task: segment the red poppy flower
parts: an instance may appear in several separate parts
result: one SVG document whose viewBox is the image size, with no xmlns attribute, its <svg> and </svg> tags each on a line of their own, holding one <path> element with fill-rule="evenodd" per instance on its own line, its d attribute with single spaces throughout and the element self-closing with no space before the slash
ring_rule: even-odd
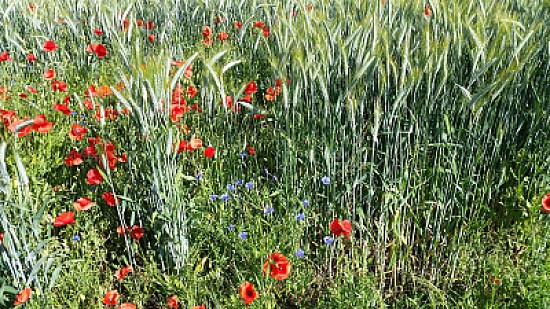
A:
<svg viewBox="0 0 550 309">
<path fill-rule="evenodd" d="M 211 146 L 210 146 L 205 149 L 204 154 L 207 158 L 211 158 L 214 157 L 215 153 L 215 149 Z"/>
<path fill-rule="evenodd" d="M 5 51 L 1 53 L 0 54 L 0 63 L 4 61 L 12 61 L 13 59 L 9 57 L 8 53 L 9 52 Z"/>
<path fill-rule="evenodd" d="M 264 98 L 268 101 L 272 101 L 274 100 L 276 96 L 276 92 L 275 91 L 272 87 L 270 87 L 266 89 L 266 94 L 265 92 Z"/>
<path fill-rule="evenodd" d="M 3 242 L 4 236 L 4 232 L 1 232 L 0 235 L 0 246 L 1 244 L 3 248 L 4 246 Z"/>
<path fill-rule="evenodd" d="M 217 24 L 221 22 L 224 22 L 226 19 L 220 16 L 216 16 L 215 23 Z"/>
<path fill-rule="evenodd" d="M 427 4 L 424 9 L 424 16 L 426 17 L 430 17 L 432 14 L 431 8 L 429 4 Z"/>
<path fill-rule="evenodd" d="M 346 220 L 339 221 L 338 218 L 334 218 L 332 222 L 330 224 L 330 229 L 334 235 L 339 236 L 344 236 L 349 237 L 352 229 L 352 226 L 350 221 Z"/>
<path fill-rule="evenodd" d="M 113 306 L 117 305 L 119 296 L 119 293 L 115 290 L 109 290 L 111 291 L 107 291 L 103 299 L 103 304 Z"/>
<path fill-rule="evenodd" d="M 246 149 L 249 154 L 250 155 L 254 155 L 256 154 L 256 150 L 252 147 L 248 146 L 247 148 L 246 146 Z"/>
<path fill-rule="evenodd" d="M 235 24 L 234 25 L 237 29 L 241 29 L 243 24 L 241 23 L 243 22 L 237 21 L 233 23 Z"/>
<path fill-rule="evenodd" d="M 144 24 L 143 20 L 139 19 L 137 21 L 136 19 L 136 24 L 138 27 L 142 27 Z"/>
<path fill-rule="evenodd" d="M 62 81 L 54 81 L 51 83 L 51 87 L 53 91 L 62 92 L 67 92 L 67 85 Z"/>
<path fill-rule="evenodd" d="M 266 24 L 262 21 L 258 21 L 254 23 L 253 26 L 259 28 L 263 28 L 265 25 Z"/>
<path fill-rule="evenodd" d="M 87 133 L 87 128 L 83 127 L 79 124 L 73 124 L 71 130 L 72 131 L 68 133 L 69 138 L 75 140 L 82 140 L 84 135 Z"/>
<path fill-rule="evenodd" d="M 193 98 L 198 92 L 198 91 L 193 85 L 189 85 L 187 91 L 187 95 L 191 98 Z"/>
<path fill-rule="evenodd" d="M 500 283 L 500 279 L 491 277 L 489 277 L 489 281 L 493 284 L 498 284 Z"/>
<path fill-rule="evenodd" d="M 126 275 L 133 271 L 133 269 L 131 265 L 126 265 L 128 266 L 123 267 L 115 272 L 115 276 L 119 281 L 123 281 Z"/>
<path fill-rule="evenodd" d="M 53 108 L 56 110 L 61 112 L 66 115 L 70 115 L 71 114 L 71 110 L 64 104 L 55 104 Z"/>
<path fill-rule="evenodd" d="M 75 223 L 74 216 L 74 212 L 70 211 L 72 212 L 66 212 L 58 215 L 54 221 L 53 223 L 54 227 L 61 227 L 65 226 L 69 224 L 73 224 Z"/>
<path fill-rule="evenodd" d="M 53 42 L 54 41 L 49 40 L 45 42 L 42 49 L 43 50 L 47 52 L 51 52 L 55 51 L 58 46 L 58 45 Z"/>
<path fill-rule="evenodd" d="M 263 28 L 263 34 L 265 38 L 268 38 L 270 35 L 270 31 L 268 27 L 267 26 Z"/>
<path fill-rule="evenodd" d="M 249 95 L 254 93 L 257 92 L 257 84 L 253 81 L 252 81 L 248 83 L 245 89 L 245 94 Z"/>
<path fill-rule="evenodd" d="M 191 150 L 195 150 L 202 147 L 202 141 L 203 140 L 194 138 L 190 140 L 189 145 L 191 149 Z"/>
<path fill-rule="evenodd" d="M 205 38 L 203 41 L 203 45 L 207 46 L 207 47 L 212 45 L 213 44 L 213 40 L 209 38 Z"/>
<path fill-rule="evenodd" d="M 55 70 L 51 69 L 49 69 L 45 71 L 43 77 L 46 80 L 51 80 L 55 78 L 56 77 L 56 73 Z"/>
<path fill-rule="evenodd" d="M 120 203 L 120 199 L 118 198 L 115 199 L 114 193 L 112 192 L 109 192 L 102 194 L 102 197 L 109 206 L 114 207 L 119 203 Z"/>
<path fill-rule="evenodd" d="M 117 232 L 117 234 L 122 235 L 124 235 L 126 231 L 126 230 L 127 229 L 122 226 L 118 226 L 116 230 Z"/>
<path fill-rule="evenodd" d="M 121 304 L 118 308 L 119 309 L 135 309 L 137 308 L 136 305 L 135 305 L 131 303 L 125 303 Z"/>
<path fill-rule="evenodd" d="M 193 309 L 206 309 L 206 306 L 203 304 L 199 305 L 201 306 L 194 306 Z"/>
<path fill-rule="evenodd" d="M 104 58 L 108 53 L 106 48 L 103 44 L 99 43 L 100 44 L 91 44 L 87 45 L 87 52 L 92 52 L 96 54 L 98 58 Z"/>
<path fill-rule="evenodd" d="M 39 114 L 34 118 L 34 122 L 32 126 L 32 130 L 41 133 L 46 133 L 51 130 L 52 126 L 53 126 L 53 122 L 47 122 L 45 116 L 41 114 Z"/>
<path fill-rule="evenodd" d="M 156 37 L 154 35 L 150 34 L 147 36 L 148 41 L 151 43 L 153 43 L 155 41 Z"/>
<path fill-rule="evenodd" d="M 104 179 L 99 170 L 94 168 L 95 169 L 90 169 L 87 173 L 87 177 L 86 181 L 88 184 L 95 185 L 100 184 Z"/>
<path fill-rule="evenodd" d="M 112 92 L 109 86 L 107 85 L 102 85 L 97 92 L 99 97 L 103 98 L 107 96 L 112 94 Z"/>
<path fill-rule="evenodd" d="M 68 166 L 72 166 L 79 165 L 83 163 L 82 155 L 81 155 L 74 147 L 65 159 L 64 158 L 64 163 Z"/>
<path fill-rule="evenodd" d="M 84 211 L 90 209 L 94 204 L 89 197 L 80 197 L 75 203 L 74 201 L 74 206 L 77 211 Z"/>
<path fill-rule="evenodd" d="M 22 304 L 26 302 L 30 299 L 31 293 L 32 292 L 31 288 L 24 288 L 18 295 L 17 293 L 16 298 L 13 304 L 15 306 L 21 305 Z"/>
<path fill-rule="evenodd" d="M 550 191 L 547 195 L 542 198 L 542 208 L 541 206 L 542 211 L 546 213 L 550 213 Z"/>
<path fill-rule="evenodd" d="M 100 36 L 103 34 L 103 31 L 100 29 L 97 28 L 93 30 L 93 31 L 95 35 Z"/>
<path fill-rule="evenodd" d="M 291 264 L 283 254 L 276 252 L 277 253 L 270 254 L 267 259 L 264 263 L 263 268 L 263 272 L 265 275 L 269 267 L 269 275 L 277 280 L 284 280 L 289 276 L 291 268 Z"/>
<path fill-rule="evenodd" d="M 217 35 L 217 36 L 221 41 L 225 41 L 228 37 L 228 34 L 226 32 L 222 32 Z"/>
<path fill-rule="evenodd" d="M 154 26 L 154 23 L 151 21 L 147 21 L 145 24 L 146 29 L 149 30 L 153 30 Z"/>
<path fill-rule="evenodd" d="M 89 98 L 92 97 L 97 96 L 98 94 L 96 88 L 93 84 L 90 84 L 84 92 L 84 95 Z"/>
<path fill-rule="evenodd" d="M 25 89 L 31 93 L 35 94 L 37 93 L 36 89 L 35 89 L 31 86 L 27 86 L 29 85 L 25 86 Z"/>
<path fill-rule="evenodd" d="M 243 298 L 245 305 L 249 305 L 258 297 L 258 293 L 254 290 L 254 285 L 253 287 L 252 283 L 245 281 L 239 288 L 239 293 L 242 298 Z"/>
<path fill-rule="evenodd" d="M 178 309 L 179 307 L 179 300 L 177 296 L 175 295 L 173 295 L 167 299 L 168 307 L 169 308 L 174 309 Z"/>
<path fill-rule="evenodd" d="M 140 240 L 140 239 L 144 234 L 144 230 L 142 227 L 135 225 L 131 227 L 130 234 L 132 238 L 138 241 Z"/>
<path fill-rule="evenodd" d="M 212 32 L 211 33 L 211 28 L 209 26 L 205 26 L 202 32 L 202 36 L 206 38 L 209 38 L 210 37 Z"/>
<path fill-rule="evenodd" d="M 192 78 L 193 70 L 192 72 L 193 68 L 193 65 L 191 64 L 185 69 L 184 74 L 184 75 L 187 79 L 191 79 Z"/>
</svg>

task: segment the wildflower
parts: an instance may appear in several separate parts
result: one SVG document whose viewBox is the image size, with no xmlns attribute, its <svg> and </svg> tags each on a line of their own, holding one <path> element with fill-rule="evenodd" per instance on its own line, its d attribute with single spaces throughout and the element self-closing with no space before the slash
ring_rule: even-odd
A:
<svg viewBox="0 0 550 309">
<path fill-rule="evenodd" d="M 263 268 L 263 273 L 266 274 L 269 267 L 269 275 L 273 278 L 277 280 L 284 280 L 289 276 L 291 268 L 291 264 L 284 255 L 278 252 L 274 252 L 276 253 L 270 254 L 264 263 Z"/>
<path fill-rule="evenodd" d="M 168 308 L 177 309 L 179 308 L 179 300 L 177 296 L 176 295 L 172 295 L 172 296 L 168 298 L 167 303 L 168 301 Z"/>
<path fill-rule="evenodd" d="M 308 207 L 309 205 L 309 201 L 307 199 L 303 199 L 305 200 L 302 200 L 302 203 L 303 207 Z"/>
<path fill-rule="evenodd" d="M 330 178 L 326 176 L 323 176 L 321 180 L 323 184 L 327 185 L 330 184 Z"/>
<path fill-rule="evenodd" d="M 80 241 L 81 239 L 82 238 L 78 235 L 73 235 L 72 238 L 73 241 Z"/>
<path fill-rule="evenodd" d="M 254 187 L 254 183 L 252 182 L 248 182 L 245 184 L 245 188 L 250 189 L 252 189 Z"/>
<path fill-rule="evenodd" d="M 248 237 L 247 236 L 248 233 L 244 231 L 242 233 L 241 231 L 238 235 L 239 238 L 243 240 L 244 240 Z"/>
<path fill-rule="evenodd" d="M 126 275 L 133 271 L 133 269 L 131 265 L 128 265 L 116 271 L 114 276 L 120 281 L 123 281 Z"/>
<path fill-rule="evenodd" d="M 131 227 L 130 234 L 132 238 L 138 241 L 140 240 L 140 239 L 144 234 L 144 230 L 142 227 L 135 225 Z"/>
<path fill-rule="evenodd" d="M 198 180 L 202 180 L 203 176 L 203 174 L 201 173 L 198 174 L 194 177 Z"/>
<path fill-rule="evenodd" d="M 103 299 L 103 304 L 106 305 L 114 306 L 117 305 L 119 296 L 119 293 L 115 290 L 109 290 L 111 291 L 107 291 Z"/>
<path fill-rule="evenodd" d="M 82 211 L 90 209 L 94 204 L 89 197 L 80 197 L 75 203 L 74 201 L 74 206 L 77 211 Z"/>
<path fill-rule="evenodd" d="M 231 191 L 235 191 L 235 186 L 232 184 L 228 184 L 227 187 L 228 190 Z"/>
<path fill-rule="evenodd" d="M 225 32 L 222 32 L 217 35 L 217 36 L 222 42 L 226 40 L 227 40 L 228 36 L 229 35 Z"/>
<path fill-rule="evenodd" d="M 43 78 L 46 80 L 51 80 L 55 78 L 56 76 L 56 71 L 52 69 L 47 69 L 49 70 L 44 71 Z"/>
<path fill-rule="evenodd" d="M 17 293 L 16 298 L 13 304 L 15 306 L 17 306 L 27 302 L 30 298 L 32 290 L 31 288 L 24 288 L 18 295 Z"/>
<path fill-rule="evenodd" d="M 489 277 L 489 281 L 493 284 L 498 284 L 500 283 L 500 279 L 491 277 Z"/>
<path fill-rule="evenodd" d="M 333 238 L 329 236 L 325 236 L 324 239 L 323 239 L 326 245 L 330 245 L 332 244 L 334 240 Z"/>
<path fill-rule="evenodd" d="M 243 180 L 238 180 L 236 183 L 237 186 L 239 186 L 243 184 Z"/>
<path fill-rule="evenodd" d="M 221 200 L 226 201 L 230 199 L 229 195 L 226 193 L 225 193 L 221 195 L 220 198 Z"/>
<path fill-rule="evenodd" d="M 9 57 L 8 53 L 9 52 L 5 51 L 1 53 L 0 54 L 0 63 L 4 61 L 12 61 L 13 59 Z"/>
<path fill-rule="evenodd" d="M 137 308 L 136 305 L 135 305 L 131 303 L 125 303 L 121 304 L 118 308 L 119 309 L 135 309 Z"/>
<path fill-rule="evenodd" d="M 263 28 L 265 25 L 266 24 L 262 21 L 258 21 L 254 23 L 253 26 L 257 28 Z"/>
<path fill-rule="evenodd" d="M 103 199 L 109 206 L 114 207 L 119 203 L 120 203 L 120 199 L 118 198 L 115 199 L 114 193 L 112 192 L 107 192 L 101 195 Z"/>
<path fill-rule="evenodd" d="M 75 140 L 81 140 L 83 139 L 83 135 L 87 133 L 87 128 L 83 127 L 79 124 L 73 124 L 71 128 L 71 132 L 68 133 L 69 138 Z"/>
<path fill-rule="evenodd" d="M 51 52 L 55 51 L 58 46 L 58 45 L 53 42 L 54 41 L 49 40 L 45 42 L 42 48 L 42 50 L 47 52 Z"/>
<path fill-rule="evenodd" d="M 203 304 L 199 306 L 194 306 L 193 309 L 206 309 L 206 306 Z"/>
<path fill-rule="evenodd" d="M 53 122 L 47 122 L 45 116 L 41 114 L 39 114 L 34 118 L 34 122 L 32 126 L 32 130 L 41 133 L 46 133 L 51 130 L 52 126 L 53 126 Z"/>
<path fill-rule="evenodd" d="M 90 169 L 87 173 L 87 177 L 86 182 L 89 184 L 100 184 L 104 179 L 99 170 L 95 168 L 94 169 Z"/>
<path fill-rule="evenodd" d="M 91 52 L 95 53 L 98 58 L 104 58 L 108 53 L 106 47 L 102 44 L 98 43 L 100 44 L 91 44 L 87 45 L 87 52 Z"/>
<path fill-rule="evenodd" d="M 235 28 L 240 29 L 242 28 L 242 22 L 238 21 L 234 22 L 234 24 Z"/>
<path fill-rule="evenodd" d="M 34 54 L 30 53 L 27 56 L 27 61 L 31 62 L 35 62 L 36 60 L 36 56 L 35 58 Z"/>
<path fill-rule="evenodd" d="M 229 224 L 227 228 L 228 230 L 233 231 L 235 229 L 235 225 L 231 224 Z"/>
<path fill-rule="evenodd" d="M 247 154 L 243 152 L 238 155 L 242 158 L 243 158 L 247 156 Z"/>
<path fill-rule="evenodd" d="M 215 149 L 212 147 L 210 146 L 205 149 L 204 154 L 207 158 L 211 158 L 214 157 L 215 153 Z"/>
<path fill-rule="evenodd" d="M 305 219 L 305 217 L 304 213 L 298 213 L 295 217 L 295 218 L 297 222 L 301 221 Z"/>
<path fill-rule="evenodd" d="M 97 36 L 101 36 L 103 33 L 104 32 L 100 29 L 97 28 L 93 30 L 94 34 Z"/>
<path fill-rule="evenodd" d="M 249 305 L 258 297 L 258 293 L 254 290 L 252 283 L 248 282 L 244 282 L 239 288 L 239 293 L 242 298 L 243 298 L 245 305 Z"/>
<path fill-rule="evenodd" d="M 297 258 L 301 258 L 304 257 L 305 253 L 303 249 L 299 248 L 295 251 L 295 255 Z"/>
<path fill-rule="evenodd" d="M 550 213 L 550 191 L 547 195 L 542 198 L 542 204 L 541 208 L 543 212 L 548 213 Z"/>
<path fill-rule="evenodd" d="M 267 206 L 265 206 L 264 209 L 264 214 L 268 215 L 273 213 L 274 212 L 274 208 Z"/>
<path fill-rule="evenodd" d="M 64 212 L 66 213 L 59 214 L 56 218 L 53 223 L 54 227 L 61 227 L 65 226 L 69 224 L 73 224 L 75 223 L 74 216 L 74 212 Z"/>
<path fill-rule="evenodd" d="M 214 201 L 219 197 L 216 195 L 211 195 L 210 198 L 210 200 Z"/>
<path fill-rule="evenodd" d="M 247 85 L 245 89 L 245 94 L 250 95 L 256 92 L 257 92 L 257 85 L 254 81 L 250 81 Z"/>
<path fill-rule="evenodd" d="M 330 224 L 330 229 L 335 236 L 344 236 L 349 237 L 351 232 L 352 226 L 350 221 L 346 220 L 339 221 L 338 218 L 334 218 L 332 222 Z"/>
<path fill-rule="evenodd" d="M 154 42 L 156 38 L 154 35 L 150 34 L 147 36 L 147 38 L 150 43 L 154 43 Z"/>
<path fill-rule="evenodd" d="M 211 28 L 209 26 L 205 26 L 202 32 L 202 36 L 206 38 L 209 38 L 211 35 Z"/>
</svg>

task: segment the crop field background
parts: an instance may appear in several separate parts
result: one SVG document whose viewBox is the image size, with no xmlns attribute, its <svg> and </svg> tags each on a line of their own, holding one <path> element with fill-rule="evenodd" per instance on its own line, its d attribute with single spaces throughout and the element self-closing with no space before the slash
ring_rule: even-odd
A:
<svg viewBox="0 0 550 309">
<path fill-rule="evenodd" d="M 0 109 L 3 123 L 0 134 L 0 308 L 550 308 L 550 20 L 550 3 L 546 0 L 364 0 L 271 1 L 123 0 L 0 0 Z"/>
</svg>

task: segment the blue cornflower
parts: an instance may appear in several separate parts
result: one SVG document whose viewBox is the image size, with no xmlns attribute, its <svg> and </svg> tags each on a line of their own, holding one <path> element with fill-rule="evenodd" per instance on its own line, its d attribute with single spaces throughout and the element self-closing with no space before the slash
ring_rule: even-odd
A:
<svg viewBox="0 0 550 309">
<path fill-rule="evenodd" d="M 254 187 L 254 183 L 252 182 L 248 182 L 245 184 L 245 188 L 250 189 L 252 189 Z"/>
<path fill-rule="evenodd" d="M 74 235 L 73 237 L 72 235 L 72 240 L 75 241 L 80 241 L 81 239 L 82 238 L 78 235 Z"/>
<path fill-rule="evenodd" d="M 304 257 L 305 253 L 303 249 L 299 248 L 295 251 L 295 255 L 297 258 L 301 258 Z"/>
<path fill-rule="evenodd" d="M 210 200 L 214 201 L 219 197 L 217 195 L 211 195 Z"/>
<path fill-rule="evenodd" d="M 228 183 L 227 188 L 229 191 L 234 191 L 235 190 L 235 186 L 233 184 L 229 184 Z"/>
<path fill-rule="evenodd" d="M 235 229 L 235 225 L 231 224 L 229 224 L 227 228 L 228 230 L 233 231 Z"/>
<path fill-rule="evenodd" d="M 236 182 L 236 186 L 237 185 L 239 186 L 243 184 L 243 180 L 239 180 Z"/>
<path fill-rule="evenodd" d="M 85 125 L 88 123 L 85 121 L 81 121 L 80 123 L 81 125 Z"/>
<path fill-rule="evenodd" d="M 274 208 L 267 206 L 265 206 L 264 209 L 264 214 L 268 215 L 273 213 L 274 212 Z"/>
<path fill-rule="evenodd" d="M 296 221 L 298 221 L 298 222 L 305 219 L 305 217 L 304 213 L 298 213 L 295 217 Z"/>
<path fill-rule="evenodd" d="M 90 187 L 90 191 L 94 191 L 96 189 L 96 185 L 91 185 Z"/>
<path fill-rule="evenodd" d="M 201 173 L 198 174 L 194 177 L 199 180 L 202 180 L 203 176 L 203 174 Z"/>
<path fill-rule="evenodd" d="M 242 153 L 241 153 L 238 155 L 242 158 L 246 157 L 248 155 L 244 152 Z"/>
<path fill-rule="evenodd" d="M 330 184 L 330 178 L 326 176 L 323 176 L 321 180 L 323 184 L 327 185 Z"/>
<path fill-rule="evenodd" d="M 277 181 L 277 177 L 274 175 L 273 174 L 272 179 L 273 181 Z"/>
<path fill-rule="evenodd" d="M 175 158 L 177 159 L 181 157 L 182 156 L 178 153 L 179 154 L 176 154 Z"/>
<path fill-rule="evenodd" d="M 334 239 L 332 237 L 328 236 L 326 236 L 325 238 L 324 236 L 324 241 L 326 245 L 331 245 L 333 243 Z"/>
<path fill-rule="evenodd" d="M 305 198 L 302 202 L 302 204 L 304 207 L 308 207 L 309 205 L 309 201 L 306 199 Z"/>
<path fill-rule="evenodd" d="M 269 174 L 269 172 L 267 168 L 264 168 L 263 171 L 265 174 Z"/>
<path fill-rule="evenodd" d="M 225 193 L 221 195 L 220 198 L 221 200 L 225 201 L 229 200 L 230 197 L 229 196 L 227 193 Z"/>
<path fill-rule="evenodd" d="M 248 233 L 244 231 L 242 233 L 241 231 L 238 235 L 239 238 L 243 240 L 244 240 L 248 237 L 247 236 Z"/>
<path fill-rule="evenodd" d="M 78 113 L 74 111 L 72 113 L 71 111 L 71 116 L 78 116 Z"/>
</svg>

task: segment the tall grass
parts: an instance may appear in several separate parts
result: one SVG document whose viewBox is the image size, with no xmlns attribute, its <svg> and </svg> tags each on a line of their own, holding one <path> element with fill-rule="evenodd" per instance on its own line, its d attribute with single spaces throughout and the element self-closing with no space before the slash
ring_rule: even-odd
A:
<svg viewBox="0 0 550 309">
<path fill-rule="evenodd" d="M 128 154 L 127 173 L 107 174 L 109 185 L 124 200 L 116 207 L 117 225 L 145 225 L 149 234 L 143 249 L 125 239 L 126 260 L 133 265 L 142 265 L 151 251 L 162 272 L 186 278 L 187 266 L 213 259 L 208 281 L 216 279 L 225 290 L 238 285 L 236 268 L 224 275 L 213 271 L 232 255 L 245 261 L 265 255 L 274 242 L 271 237 L 284 239 L 276 246 L 289 250 L 300 245 L 312 254 L 306 266 L 316 269 L 303 276 L 304 283 L 312 277 L 320 278 L 316 285 L 321 292 L 329 279 L 351 277 L 345 284 L 366 286 L 365 280 L 372 280 L 379 297 L 400 302 L 402 294 L 412 297 L 399 304 L 412 307 L 415 295 L 426 295 L 432 306 L 455 304 L 473 288 L 483 284 L 494 269 L 481 264 L 489 261 L 491 239 L 500 239 L 493 250 L 512 250 L 497 234 L 520 227 L 539 232 L 530 239 L 517 236 L 533 255 L 548 256 L 547 238 L 548 220 L 539 216 L 537 200 L 550 186 L 550 136 L 548 6 L 542 1 L 504 0 L 430 1 L 431 15 L 425 17 L 423 1 L 311 1 L 313 10 L 300 1 L 117 1 L 113 3 L 92 1 L 47 0 L 34 2 L 37 12 L 28 12 L 26 2 L 3 1 L 4 34 L 0 36 L 0 51 L 9 49 L 14 58 L 34 52 L 45 66 L 55 68 L 70 85 L 77 102 L 89 83 L 125 83 L 123 91 L 112 87 L 116 99 L 98 103 L 131 109 L 132 115 L 116 126 L 102 119 L 93 132 L 114 139 Z M 28 203 L 45 195 L 32 180 L 30 186 L 5 188 L 6 201 L 0 216 L 8 245 L 2 253 L 7 270 L 2 274 L 17 282 L 18 288 L 31 284 L 24 270 L 43 267 L 44 279 L 34 279 L 34 284 L 54 287 L 47 275 L 52 268 L 28 247 L 26 264 L 13 256 L 30 232 L 39 249 L 45 236 L 55 242 L 41 215 L 52 207 L 46 202 L 35 221 L 23 220 Z M 187 115 L 184 121 L 193 129 L 189 136 L 171 123 L 168 111 L 172 91 L 180 80 L 196 84 L 204 113 Z M 207 200 L 210 195 L 224 191 L 227 184 L 244 178 L 257 180 L 256 194 L 220 206 Z M 20 61 L 2 66 L 2 84 L 35 84 L 44 68 L 40 64 L 24 67 Z M 304 210 L 308 215 L 308 225 L 290 228 L 277 225 L 267 232 L 251 213 L 272 205 L 280 222 Z M 259 248 L 246 248 L 222 237 L 226 225 L 236 220 L 270 239 L 257 238 Z M 331 218 L 351 219 L 355 233 L 351 243 L 327 248 L 323 244 Z M 205 161 L 197 154 L 176 154 L 173 142 L 195 136 L 218 149 L 216 160 Z M 243 111 L 237 114 L 224 107 L 227 95 L 242 99 L 245 85 L 253 79 L 260 90 L 251 105 L 242 104 Z M 22 113 L 40 111 L 60 98 L 45 91 L 28 106 L 18 99 L 6 104 Z M 25 163 L 46 168 L 30 158 L 36 146 L 24 140 L 30 151 L 21 146 L 1 175 L 9 175 L 9 169 L 21 171 Z M 230 33 L 230 41 L 204 47 L 200 33 L 205 25 Z M 98 40 L 107 44 L 109 57 L 99 61 L 85 52 L 85 45 Z M 277 101 L 264 100 L 262 93 L 278 78 L 289 79 Z M 123 18 L 154 21 L 154 30 L 144 31 L 131 22 L 128 31 L 121 31 Z M 60 52 L 45 55 L 38 50 L 45 37 L 60 43 Z M 68 149 L 49 141 L 39 142 L 53 152 L 47 158 L 63 157 Z M 245 161 L 238 157 L 248 143 L 257 147 L 259 157 Z M 271 29 L 267 39 L 252 24 L 260 19 Z M 191 62 L 195 68 L 191 82 L 182 79 L 183 71 Z M 177 72 L 169 63 L 175 58 L 186 62 Z M 106 36 L 100 39 L 90 35 L 93 28 L 101 28 Z M 155 44 L 147 43 L 148 32 L 156 35 Z M 60 126 L 71 121 L 54 114 Z M 241 31 L 231 26 L 234 21 L 244 22 Z M 286 298 L 299 288 L 286 286 Z M 254 120 L 253 114 L 260 111 L 268 117 Z M 65 172 L 57 171 L 48 177 L 67 177 Z M 17 217 L 21 220 L 20 230 L 12 228 Z M 329 187 L 320 181 L 325 175 L 331 179 Z M 301 200 L 308 199 L 311 206 L 306 211 Z M 227 19 L 215 25 L 216 15 Z M 206 181 L 194 179 L 201 172 Z M 73 190 L 85 192 L 74 183 Z M 52 22 L 61 17 L 66 23 Z"/>
</svg>

